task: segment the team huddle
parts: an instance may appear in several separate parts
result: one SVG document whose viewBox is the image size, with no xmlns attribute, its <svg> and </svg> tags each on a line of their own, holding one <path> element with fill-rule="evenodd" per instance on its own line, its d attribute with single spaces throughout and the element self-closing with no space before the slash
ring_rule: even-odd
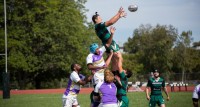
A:
<svg viewBox="0 0 200 107">
<path fill-rule="evenodd" d="M 128 78 L 132 77 L 132 72 L 127 69 L 123 69 L 123 59 L 121 54 L 119 50 L 119 45 L 113 40 L 113 36 L 115 32 L 116 28 L 111 26 L 115 23 L 121 18 L 127 16 L 123 8 L 120 8 L 116 15 L 109 20 L 103 23 L 100 16 L 97 12 L 93 15 L 92 20 L 95 25 L 95 30 L 96 34 L 102 42 L 101 48 L 97 43 L 90 44 L 90 52 L 86 59 L 88 69 L 90 70 L 92 75 L 88 77 L 86 77 L 80 74 L 81 69 L 80 65 L 76 63 L 71 65 L 72 72 L 69 78 L 68 85 L 64 93 L 62 98 L 63 102 L 63 107 L 80 107 L 80 106 L 77 100 L 77 96 L 80 90 L 80 85 L 84 85 L 88 82 L 92 81 L 94 89 L 90 95 L 91 107 L 129 107 L 129 100 L 126 94 L 127 94 Z M 161 107 L 165 107 L 164 102 L 161 91 L 161 88 L 163 88 L 167 96 L 167 100 L 169 100 L 169 96 L 167 91 L 165 87 L 165 83 L 163 78 L 159 77 L 159 73 L 156 69 L 154 72 L 155 76 L 149 79 L 149 81 L 147 85 L 146 94 L 147 99 L 150 100 L 149 105 L 151 107 L 155 107 L 157 103 Z M 103 57 L 104 53 L 107 53 L 107 59 Z M 151 97 L 148 93 L 150 87 L 151 89 Z M 106 28 L 110 27 L 110 31 Z"/>
</svg>

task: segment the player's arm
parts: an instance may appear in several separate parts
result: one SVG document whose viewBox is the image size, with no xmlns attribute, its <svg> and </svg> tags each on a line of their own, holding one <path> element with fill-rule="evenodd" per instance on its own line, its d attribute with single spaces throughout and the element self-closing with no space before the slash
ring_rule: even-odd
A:
<svg viewBox="0 0 200 107">
<path fill-rule="evenodd" d="M 167 97 L 167 101 L 169 101 L 170 98 L 166 87 L 165 85 L 165 81 L 163 81 L 162 84 L 163 89 Z"/>
<path fill-rule="evenodd" d="M 112 42 L 114 33 L 116 29 L 114 29 L 116 28 L 111 26 L 110 28 L 110 32 L 111 34 L 109 38 L 108 39 L 107 44 L 106 42 L 106 47 L 110 47 L 110 46 Z"/>
<path fill-rule="evenodd" d="M 170 99 L 169 94 L 166 87 L 163 87 L 163 89 L 167 97 L 168 102 Z"/>
<path fill-rule="evenodd" d="M 107 67 L 105 66 L 92 66 L 94 65 L 90 63 L 88 64 L 87 65 L 88 69 L 90 70 L 103 69 Z"/>
<path fill-rule="evenodd" d="M 119 58 L 118 61 L 119 73 L 125 72 L 123 71 L 122 62 L 122 58 Z"/>
<path fill-rule="evenodd" d="M 78 83 L 78 84 L 83 85 L 87 84 L 85 83 L 87 82 L 83 80 L 79 80 Z"/>
<path fill-rule="evenodd" d="M 110 19 L 110 20 L 105 22 L 105 24 L 107 27 L 114 24 L 115 23 L 122 17 L 125 17 L 126 15 L 126 14 L 121 6 L 117 14 Z"/>
<path fill-rule="evenodd" d="M 146 96 L 147 100 L 150 100 L 149 91 L 149 87 L 146 87 L 145 92 L 146 92 Z"/>
<path fill-rule="evenodd" d="M 80 80 L 78 79 L 77 78 L 78 82 L 77 83 L 81 85 L 84 85 L 91 81 L 92 77 L 93 76 L 89 76 L 85 77 L 84 75 L 84 78 L 80 78 Z"/>
<path fill-rule="evenodd" d="M 80 85 L 85 85 L 86 84 L 86 80 L 85 82 L 84 79 L 85 77 L 82 75 L 79 76 L 78 74 L 74 73 L 72 73 L 70 78 L 71 78 L 73 82 L 74 80 L 74 82 L 79 84 Z"/>
<path fill-rule="evenodd" d="M 150 88 L 150 81 L 149 79 L 145 90 L 147 100 L 150 100 L 149 92 Z"/>
<path fill-rule="evenodd" d="M 113 55 L 113 51 L 111 51 L 108 56 L 105 62 L 106 66 L 109 66 L 110 63 Z"/>
</svg>

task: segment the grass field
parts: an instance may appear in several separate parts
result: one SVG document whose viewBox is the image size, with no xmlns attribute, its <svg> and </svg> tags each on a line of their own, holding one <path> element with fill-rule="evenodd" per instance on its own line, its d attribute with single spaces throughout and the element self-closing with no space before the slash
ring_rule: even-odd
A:
<svg viewBox="0 0 200 107">
<path fill-rule="evenodd" d="M 62 107 L 62 99 L 61 101 L 62 94 L 23 94 L 19 95 L 11 95 L 11 98 L 9 99 L 0 99 L 0 107 Z M 191 98 L 192 96 L 192 92 L 174 92 L 170 93 L 170 95 L 171 98 L 170 101 L 166 101 L 166 107 L 193 107 Z M 148 101 L 146 100 L 145 93 L 143 92 L 132 92 L 127 94 L 129 99 L 130 99 L 130 106 L 128 107 L 148 107 Z M 90 102 L 89 98 L 89 94 L 79 94 L 78 99 L 81 106 L 82 107 L 89 107 Z"/>
</svg>

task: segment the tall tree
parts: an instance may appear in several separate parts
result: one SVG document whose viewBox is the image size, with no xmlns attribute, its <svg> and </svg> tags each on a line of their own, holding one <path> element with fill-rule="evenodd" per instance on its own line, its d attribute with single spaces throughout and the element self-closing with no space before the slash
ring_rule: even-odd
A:
<svg viewBox="0 0 200 107">
<path fill-rule="evenodd" d="M 35 84 L 35 88 L 42 88 L 41 82 L 49 81 L 57 78 L 58 79 L 65 77 L 69 74 L 70 70 L 70 64 L 76 62 L 85 65 L 85 60 L 88 50 L 89 45 L 92 41 L 92 37 L 94 33 L 90 25 L 86 21 L 86 17 L 84 14 L 86 10 L 83 4 L 87 1 L 83 0 L 59 0 L 61 1 L 53 0 L 44 0 L 40 1 L 28 0 L 8 0 L 7 3 L 8 11 L 7 16 L 8 14 L 8 64 L 9 70 L 11 74 L 11 79 L 17 81 L 21 89 L 24 89 L 28 83 Z M 3 26 L 3 20 L 1 20 L 1 26 Z M 1 63 L 1 68 L 3 68 L 3 63 Z M 86 70 L 85 66 L 82 67 Z"/>
<path fill-rule="evenodd" d="M 134 32 L 133 37 L 128 39 L 128 43 L 127 41 L 124 45 L 125 49 L 126 52 L 131 53 L 136 53 L 140 55 L 137 60 L 144 65 L 144 72 L 149 72 L 152 66 L 154 66 L 160 68 L 162 72 L 168 71 L 172 66 L 171 60 L 171 50 L 173 46 L 174 41 L 176 40 L 177 34 L 177 30 L 172 26 L 164 26 L 158 25 L 154 27 L 153 27 L 150 25 L 141 25 L 138 29 L 134 30 Z"/>
<path fill-rule="evenodd" d="M 174 59 L 173 62 L 173 68 L 174 72 L 181 73 L 182 73 L 182 75 L 181 79 L 184 83 L 185 79 L 185 73 L 187 72 L 191 72 L 193 71 L 191 70 L 195 68 L 197 64 L 195 63 L 198 59 L 199 61 L 198 55 L 192 47 L 191 45 L 192 41 L 192 31 L 186 31 L 188 32 L 183 31 L 181 35 L 178 38 L 175 45 L 173 52 L 174 53 L 173 58 Z"/>
</svg>

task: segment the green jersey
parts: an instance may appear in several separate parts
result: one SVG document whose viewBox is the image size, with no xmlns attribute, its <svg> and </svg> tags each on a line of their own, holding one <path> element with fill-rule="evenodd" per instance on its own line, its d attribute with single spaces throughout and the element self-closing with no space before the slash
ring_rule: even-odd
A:
<svg viewBox="0 0 200 107">
<path fill-rule="evenodd" d="M 106 26 L 105 25 L 105 21 L 104 23 L 100 23 L 95 25 L 95 31 L 97 35 L 101 40 L 103 44 L 106 44 L 109 38 L 110 38 L 110 34 L 109 31 L 108 31 Z"/>
<path fill-rule="evenodd" d="M 95 25 L 95 31 L 97 35 L 100 39 L 101 40 L 103 45 L 105 46 L 105 45 L 108 41 L 108 40 L 110 37 L 111 36 L 108 30 L 107 31 L 107 27 L 105 25 L 105 21 L 104 23 L 100 23 Z M 113 50 L 113 52 L 115 52 L 119 51 L 119 46 L 113 39 L 110 46 L 111 47 L 106 47 L 107 49 L 107 51 Z"/>
<path fill-rule="evenodd" d="M 162 95 L 162 91 L 161 91 L 163 86 L 164 87 L 165 87 L 165 83 L 164 79 L 159 77 L 157 81 L 155 78 L 151 78 L 148 80 L 147 87 L 150 87 L 151 89 L 151 95 Z"/>
<path fill-rule="evenodd" d="M 127 93 L 126 88 L 127 90 L 128 79 L 125 74 L 126 73 L 122 72 L 118 75 L 120 76 L 120 80 L 122 85 L 121 87 L 117 87 L 117 95 L 121 95 L 119 94 L 125 95 Z"/>
<path fill-rule="evenodd" d="M 127 90 L 126 92 L 128 82 L 128 78 L 126 76 L 124 72 L 122 72 L 119 74 L 120 78 L 121 86 L 117 86 L 117 98 L 119 101 L 119 103 L 120 107 L 129 107 L 129 100 L 127 96 L 126 97 Z"/>
</svg>

